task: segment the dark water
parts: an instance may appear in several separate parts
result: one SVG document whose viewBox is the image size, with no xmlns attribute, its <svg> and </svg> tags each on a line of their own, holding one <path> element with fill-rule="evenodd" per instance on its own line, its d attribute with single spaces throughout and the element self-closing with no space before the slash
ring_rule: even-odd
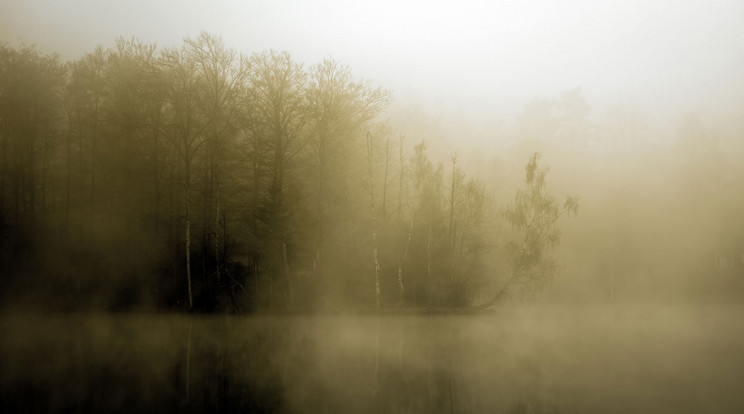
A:
<svg viewBox="0 0 744 414">
<path fill-rule="evenodd" d="M 254 317 L 147 315 L 5 315 L 0 317 L 0 412 L 174 412 L 431 413 L 655 413 L 744 413 L 744 309 L 737 307 L 602 307 L 536 308 L 505 308 L 493 315 L 474 316 Z"/>
</svg>

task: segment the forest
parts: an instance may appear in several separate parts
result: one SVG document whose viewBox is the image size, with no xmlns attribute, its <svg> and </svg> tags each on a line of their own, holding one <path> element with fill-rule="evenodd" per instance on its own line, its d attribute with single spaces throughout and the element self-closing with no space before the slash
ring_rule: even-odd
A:
<svg viewBox="0 0 744 414">
<path fill-rule="evenodd" d="M 71 63 L 30 46 L 0 47 L 0 264 L 2 305 L 59 310 L 171 310 L 206 312 L 379 311 L 385 309 L 484 309 L 505 300 L 533 300 L 559 274 L 571 274 L 551 288 L 554 296 L 596 301 L 655 297 L 741 298 L 744 231 L 729 226 L 741 213 L 741 146 L 691 114 L 682 117 L 670 140 L 654 141 L 648 119 L 630 106 L 614 107 L 601 122 L 590 121 L 591 108 L 578 88 L 562 92 L 557 98 L 535 98 L 523 108 L 513 131 L 496 130 L 488 150 L 460 147 L 442 138 L 434 116 L 396 109 L 392 92 L 356 77 L 349 67 L 331 58 L 309 65 L 293 60 L 289 53 L 271 50 L 248 55 L 227 47 L 219 36 L 204 32 L 171 49 L 120 37 L 112 49 L 99 47 Z"/>
</svg>

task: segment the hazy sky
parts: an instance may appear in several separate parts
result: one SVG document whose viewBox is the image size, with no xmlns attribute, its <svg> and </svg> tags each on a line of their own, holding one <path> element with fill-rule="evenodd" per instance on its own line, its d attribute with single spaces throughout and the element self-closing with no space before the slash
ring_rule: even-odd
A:
<svg viewBox="0 0 744 414">
<path fill-rule="evenodd" d="M 378 0 L 369 2 L 330 0 L 297 1 L 89 0 L 0 0 L 0 41 L 16 46 L 22 42 L 38 45 L 43 52 L 58 52 L 63 58 L 74 59 L 98 45 L 111 46 L 117 36 L 134 37 L 163 46 L 177 46 L 184 37 L 197 35 L 202 30 L 222 35 L 227 45 L 248 53 L 272 48 L 287 50 L 299 61 L 310 65 L 329 55 L 350 65 L 355 73 L 395 92 L 399 99 L 410 99 L 481 114 L 500 111 L 514 112 L 535 96 L 555 96 L 562 90 L 581 87 L 595 110 L 611 103 L 635 103 L 649 111 L 665 106 L 675 111 L 716 111 L 744 103 L 744 4 L 739 0 L 657 1 L 650 0 L 588 1 L 529 0 L 517 1 L 424 1 Z"/>
</svg>

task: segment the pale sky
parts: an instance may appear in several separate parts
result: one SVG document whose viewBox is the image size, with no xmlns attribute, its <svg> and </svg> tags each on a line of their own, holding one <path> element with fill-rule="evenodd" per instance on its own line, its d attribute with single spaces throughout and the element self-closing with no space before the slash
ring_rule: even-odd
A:
<svg viewBox="0 0 744 414">
<path fill-rule="evenodd" d="M 734 107 L 744 108 L 744 2 L 731 0 L 658 1 L 651 0 L 585 1 L 529 0 L 519 1 L 424 1 L 380 0 L 367 2 L 332 0 L 295 1 L 93 0 L 0 0 L 0 41 L 10 45 L 35 44 L 44 52 L 57 52 L 65 59 L 75 59 L 99 45 L 112 46 L 117 36 L 132 37 L 164 47 L 178 46 L 184 37 L 195 37 L 201 30 L 221 35 L 228 46 L 249 53 L 270 49 L 288 50 L 297 61 L 310 65 L 329 55 L 349 65 L 357 75 L 393 91 L 398 99 L 413 98 L 429 104 L 483 115 L 495 112 L 514 113 L 535 96 L 553 97 L 563 90 L 580 87 L 595 109 L 614 103 L 632 103 L 651 111 L 663 107 L 676 111 L 716 111 Z"/>
</svg>

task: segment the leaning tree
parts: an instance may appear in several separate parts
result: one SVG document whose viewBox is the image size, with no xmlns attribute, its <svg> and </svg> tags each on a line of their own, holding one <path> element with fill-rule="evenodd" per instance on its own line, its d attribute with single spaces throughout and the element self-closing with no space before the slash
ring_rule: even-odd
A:
<svg viewBox="0 0 744 414">
<path fill-rule="evenodd" d="M 560 232 L 556 224 L 563 215 L 577 214 L 579 197 L 567 196 L 562 204 L 548 191 L 546 177 L 550 168 L 539 166 L 540 153 L 533 153 L 525 167 L 525 186 L 517 191 L 513 204 L 509 206 L 501 213 L 517 232 L 518 239 L 507 244 L 507 273 L 505 282 L 497 293 L 489 301 L 477 307 L 486 308 L 492 306 L 509 291 L 517 287 L 522 295 L 531 296 L 543 288 L 554 277 L 556 265 L 549 252 L 560 242 Z"/>
</svg>

